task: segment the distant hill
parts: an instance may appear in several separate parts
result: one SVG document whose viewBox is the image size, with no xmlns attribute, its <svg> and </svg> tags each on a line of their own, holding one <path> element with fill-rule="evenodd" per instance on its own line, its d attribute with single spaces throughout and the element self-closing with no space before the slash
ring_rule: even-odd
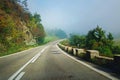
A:
<svg viewBox="0 0 120 80">
<path fill-rule="evenodd" d="M 67 36 L 66 32 L 61 29 L 46 29 L 46 34 L 49 36 L 54 36 L 61 39 L 66 38 L 67 38 Z"/>
</svg>

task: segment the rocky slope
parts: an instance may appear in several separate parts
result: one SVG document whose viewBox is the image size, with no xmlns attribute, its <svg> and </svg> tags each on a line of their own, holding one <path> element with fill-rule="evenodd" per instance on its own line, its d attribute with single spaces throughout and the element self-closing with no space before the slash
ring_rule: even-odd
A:
<svg viewBox="0 0 120 80">
<path fill-rule="evenodd" d="M 1 53 L 8 50 L 8 48 L 13 47 L 27 45 L 33 45 L 38 43 L 42 43 L 43 40 L 45 36 L 45 33 L 44 28 L 40 22 L 41 21 L 40 16 L 40 15 L 36 13 L 37 14 L 32 15 L 28 10 L 26 6 L 26 0 L 21 0 L 23 1 L 17 0 L 0 0 L 0 53 Z"/>
</svg>

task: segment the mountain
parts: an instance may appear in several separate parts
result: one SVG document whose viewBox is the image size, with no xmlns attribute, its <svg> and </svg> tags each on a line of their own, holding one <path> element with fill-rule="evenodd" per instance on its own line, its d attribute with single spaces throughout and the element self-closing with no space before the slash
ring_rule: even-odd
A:
<svg viewBox="0 0 120 80">
<path fill-rule="evenodd" d="M 46 34 L 49 36 L 54 36 L 60 39 L 68 38 L 67 37 L 67 36 L 66 32 L 61 29 L 46 29 Z"/>
</svg>

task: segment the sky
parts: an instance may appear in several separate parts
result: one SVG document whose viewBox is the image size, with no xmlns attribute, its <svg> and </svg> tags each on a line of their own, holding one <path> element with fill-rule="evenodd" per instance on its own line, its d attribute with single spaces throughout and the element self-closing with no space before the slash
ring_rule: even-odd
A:
<svg viewBox="0 0 120 80">
<path fill-rule="evenodd" d="M 70 33 L 76 33 L 85 34 L 90 30 L 94 28 L 98 25 L 103 28 L 106 32 L 116 33 L 120 33 L 120 0 L 28 0 L 28 7 L 31 13 L 37 13 L 41 15 L 42 22 L 41 22 L 44 26 L 46 28 L 60 28 L 64 30 L 65 32 Z"/>
</svg>

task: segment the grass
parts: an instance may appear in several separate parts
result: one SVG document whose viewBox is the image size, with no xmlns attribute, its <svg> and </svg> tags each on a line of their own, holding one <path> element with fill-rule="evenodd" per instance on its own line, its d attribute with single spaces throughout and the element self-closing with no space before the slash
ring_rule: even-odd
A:
<svg viewBox="0 0 120 80">
<path fill-rule="evenodd" d="M 13 54 L 17 52 L 18 52 L 32 48 L 46 44 L 49 42 L 53 41 L 59 38 L 56 37 L 46 36 L 43 43 L 42 43 L 38 45 L 39 44 L 31 45 L 22 45 L 24 44 L 20 45 L 17 45 L 13 47 L 10 47 L 3 52 L 0 52 L 0 56 L 3 56 Z"/>
<path fill-rule="evenodd" d="M 25 50 L 29 49 L 30 48 L 37 47 L 39 45 L 36 44 L 34 45 L 28 45 L 30 46 L 24 45 L 17 45 L 13 47 L 9 47 L 9 48 L 5 50 L 7 51 L 5 51 L 1 53 L 0 52 L 0 56 L 10 55 L 11 54 Z"/>
</svg>

